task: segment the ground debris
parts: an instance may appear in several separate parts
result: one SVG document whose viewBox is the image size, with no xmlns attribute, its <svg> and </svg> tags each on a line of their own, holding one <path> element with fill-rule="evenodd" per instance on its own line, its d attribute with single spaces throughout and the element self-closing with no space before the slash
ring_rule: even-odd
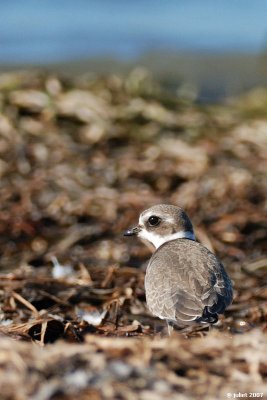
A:
<svg viewBox="0 0 267 400">
<path fill-rule="evenodd" d="M 267 387 L 264 381 L 267 369 L 266 356 L 267 346 L 264 334 L 257 329 L 245 334 L 233 337 L 216 332 L 209 335 L 209 341 L 206 337 L 188 340 L 178 335 L 166 339 L 132 338 L 105 338 L 88 334 L 83 345 L 68 344 L 68 347 L 62 341 L 56 345 L 48 345 L 45 351 L 28 343 L 15 342 L 11 339 L 4 336 L 1 337 L 1 359 L 9 368 L 2 371 L 0 378 L 2 398 L 27 399 L 47 399 L 58 398 L 70 399 L 77 395 L 81 398 L 89 398 L 92 391 L 102 399 L 120 398 L 125 399 L 153 398 L 154 393 L 157 399 L 164 395 L 171 399 L 186 398 L 198 398 L 202 396 L 209 399 L 224 398 L 227 393 L 266 392 Z M 12 384 L 21 390 L 16 397 Z"/>
<path fill-rule="evenodd" d="M 266 204 L 267 137 L 266 90 L 262 89 L 220 105 L 197 105 L 167 94 L 144 71 L 136 70 L 124 80 L 115 76 L 100 78 L 96 77 L 68 80 L 43 72 L 27 71 L 0 75 L 0 296 L 0 373 L 1 400 L 88 399 L 158 399 L 225 398 L 228 393 L 267 393 L 266 380 L 267 305 Z M 221 258 L 234 283 L 234 302 L 211 333 L 201 326 L 188 334 L 175 334 L 172 338 L 165 337 L 165 323 L 150 315 L 146 307 L 144 288 L 144 269 L 151 252 L 140 242 L 123 239 L 122 232 L 137 222 L 139 211 L 161 202 L 177 204 L 186 209 L 195 226 L 198 239 Z M 261 94 L 256 103 L 250 100 Z"/>
</svg>

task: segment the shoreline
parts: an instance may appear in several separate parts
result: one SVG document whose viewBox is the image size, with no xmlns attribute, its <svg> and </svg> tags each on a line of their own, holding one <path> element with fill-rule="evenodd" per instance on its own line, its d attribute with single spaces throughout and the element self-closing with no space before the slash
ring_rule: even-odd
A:
<svg viewBox="0 0 267 400">
<path fill-rule="evenodd" d="M 41 64 L 33 63 L 14 63 L 0 64 L 0 72 L 7 72 L 19 70 L 24 70 L 39 69 L 63 75 L 71 78 L 90 73 L 98 75 L 118 74 L 120 76 L 125 77 L 134 69 L 139 67 L 144 68 L 151 74 L 152 78 L 159 82 L 168 91 L 175 93 L 182 86 L 190 84 L 196 98 L 201 103 L 206 103 L 219 102 L 228 97 L 237 96 L 256 87 L 267 85 L 267 57 L 263 54 L 249 54 L 218 53 L 214 54 L 204 53 L 191 53 L 189 52 L 179 53 L 164 51 L 146 53 L 134 60 L 122 60 L 109 56 L 86 59 Z"/>
</svg>

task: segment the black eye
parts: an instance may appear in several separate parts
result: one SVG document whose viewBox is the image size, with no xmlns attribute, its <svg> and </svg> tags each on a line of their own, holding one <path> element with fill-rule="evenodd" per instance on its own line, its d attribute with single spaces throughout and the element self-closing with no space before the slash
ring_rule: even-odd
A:
<svg viewBox="0 0 267 400">
<path fill-rule="evenodd" d="M 148 222 L 150 226 L 155 226 L 159 224 L 161 220 L 159 217 L 155 216 L 151 216 L 150 218 L 149 216 Z"/>
</svg>

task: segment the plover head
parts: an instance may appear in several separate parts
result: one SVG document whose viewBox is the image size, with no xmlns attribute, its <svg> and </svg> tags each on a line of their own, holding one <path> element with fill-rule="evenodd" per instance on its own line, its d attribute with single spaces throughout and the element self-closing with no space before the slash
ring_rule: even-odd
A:
<svg viewBox="0 0 267 400">
<path fill-rule="evenodd" d="M 195 237 L 192 224 L 188 216 L 180 207 L 170 205 L 161 204 L 152 207 L 142 212 L 139 218 L 139 224 L 135 227 L 126 231 L 123 235 L 130 236 L 136 235 L 146 243 L 148 242 L 152 244 L 156 249 L 166 242 L 177 239 L 186 239 L 195 240 Z"/>
</svg>

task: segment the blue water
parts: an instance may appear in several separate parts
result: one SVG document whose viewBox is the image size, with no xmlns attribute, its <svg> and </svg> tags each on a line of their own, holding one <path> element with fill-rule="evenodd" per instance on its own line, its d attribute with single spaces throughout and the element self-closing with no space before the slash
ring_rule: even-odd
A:
<svg viewBox="0 0 267 400">
<path fill-rule="evenodd" d="M 42 63 L 88 58 L 98 56 L 111 56 L 123 59 L 131 59 L 147 51 L 164 50 L 219 52 L 227 51 L 236 52 L 261 52 L 267 45 L 267 0 L 261 0 L 100 0 L 0 0 L 0 63 L 7 63 L 35 62 Z"/>
</svg>

